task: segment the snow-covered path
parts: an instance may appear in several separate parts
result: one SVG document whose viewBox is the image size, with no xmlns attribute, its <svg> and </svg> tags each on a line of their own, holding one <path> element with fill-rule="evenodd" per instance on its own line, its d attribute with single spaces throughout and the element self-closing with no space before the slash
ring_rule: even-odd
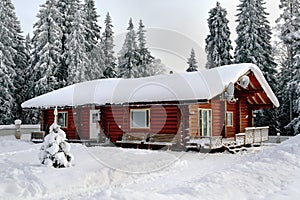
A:
<svg viewBox="0 0 300 200">
<path fill-rule="evenodd" d="M 0 137 L 0 199 L 279 199 L 296 199 L 300 193 L 297 189 L 300 182 L 300 135 L 277 146 L 250 149 L 247 153 L 231 154 L 206 154 L 163 151 L 156 151 L 125 149 L 110 147 L 94 147 L 88 148 L 78 144 L 72 144 L 72 153 L 75 157 L 73 168 L 58 169 L 41 166 L 38 160 L 38 155 L 40 144 L 33 144 L 27 141 L 18 141 L 10 137 Z"/>
</svg>

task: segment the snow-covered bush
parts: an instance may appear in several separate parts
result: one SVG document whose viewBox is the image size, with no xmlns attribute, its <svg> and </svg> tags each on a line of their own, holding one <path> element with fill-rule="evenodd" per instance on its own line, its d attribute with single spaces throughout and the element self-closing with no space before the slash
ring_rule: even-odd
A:
<svg viewBox="0 0 300 200">
<path fill-rule="evenodd" d="M 292 130 L 294 135 L 300 134 L 300 115 L 299 117 L 292 120 L 285 128 L 288 129 Z"/>
<path fill-rule="evenodd" d="M 53 166 L 57 168 L 66 167 L 70 167 L 71 165 L 71 161 L 73 160 L 73 156 L 70 152 L 70 144 L 66 142 L 66 136 L 65 132 L 61 129 L 60 130 L 60 126 L 55 123 L 53 123 L 50 127 L 50 132 L 47 136 L 46 134 L 43 144 L 39 153 L 39 160 L 42 162 L 40 163 L 49 166 Z"/>
</svg>

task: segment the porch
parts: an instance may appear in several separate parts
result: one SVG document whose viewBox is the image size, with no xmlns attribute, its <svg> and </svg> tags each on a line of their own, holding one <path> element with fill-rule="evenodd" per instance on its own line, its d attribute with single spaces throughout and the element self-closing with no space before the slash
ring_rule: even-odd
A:
<svg viewBox="0 0 300 200">
<path fill-rule="evenodd" d="M 245 128 L 245 132 L 236 134 L 235 135 L 234 137 L 224 138 L 221 136 L 199 137 L 191 137 L 186 143 L 186 149 L 189 150 L 198 150 L 196 151 L 205 150 L 214 150 L 223 148 L 230 149 L 231 149 L 244 146 L 261 145 L 261 143 L 268 140 L 269 138 L 269 127 L 267 126 L 265 127 L 249 127 Z"/>
</svg>

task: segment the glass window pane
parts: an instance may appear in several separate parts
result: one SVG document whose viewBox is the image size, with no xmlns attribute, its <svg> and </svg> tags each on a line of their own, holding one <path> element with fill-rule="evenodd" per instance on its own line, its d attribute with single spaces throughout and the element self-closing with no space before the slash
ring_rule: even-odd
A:
<svg viewBox="0 0 300 200">
<path fill-rule="evenodd" d="M 62 128 L 66 128 L 67 126 L 67 113 L 65 112 L 58 112 L 57 120 L 58 126 L 59 124 Z"/>
<path fill-rule="evenodd" d="M 228 112 L 226 113 L 227 119 L 227 126 L 232 126 L 233 124 L 233 113 L 232 112 Z"/>
<path fill-rule="evenodd" d="M 150 122 L 150 115 L 149 110 L 131 110 L 131 127 L 134 128 L 149 128 Z"/>
<path fill-rule="evenodd" d="M 212 125 L 211 126 L 212 111 L 208 109 L 202 109 L 200 110 L 199 111 L 199 130 L 200 136 L 209 136 L 211 135 L 211 131 Z"/>
<path fill-rule="evenodd" d="M 97 123 L 99 120 L 99 114 L 97 113 L 93 113 L 92 116 L 92 123 Z"/>
</svg>

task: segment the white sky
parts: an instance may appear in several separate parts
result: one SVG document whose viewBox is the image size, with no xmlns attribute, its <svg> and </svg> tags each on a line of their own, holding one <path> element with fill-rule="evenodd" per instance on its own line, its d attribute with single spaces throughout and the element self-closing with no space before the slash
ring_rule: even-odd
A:
<svg viewBox="0 0 300 200">
<path fill-rule="evenodd" d="M 199 66 L 203 66 L 205 62 L 205 54 L 203 51 L 205 44 L 205 39 L 208 33 L 207 19 L 209 15 L 208 13 L 211 8 L 215 7 L 217 0 L 96 0 L 96 6 L 100 15 L 99 21 L 101 26 L 104 27 L 103 23 L 105 15 L 109 11 L 113 21 L 114 29 L 116 36 L 116 49 L 117 53 L 122 43 L 122 35 L 126 30 L 129 18 L 132 17 L 136 27 L 140 18 L 148 29 L 148 45 L 154 55 L 161 58 L 165 64 L 176 71 L 180 71 L 186 68 L 185 59 L 189 56 L 191 48 L 195 48 L 197 56 L 199 62 Z M 17 16 L 21 22 L 22 28 L 25 34 L 32 33 L 33 25 L 37 20 L 36 15 L 39 9 L 39 5 L 43 4 L 47 0 L 12 0 L 16 8 Z M 233 43 L 236 37 L 235 29 L 236 25 L 235 21 L 236 19 L 235 14 L 237 14 L 236 7 L 240 2 L 239 0 L 219 0 L 222 7 L 227 9 L 230 29 Z M 280 0 L 266 0 L 267 13 L 270 13 L 269 20 L 272 26 L 275 26 L 275 21 L 279 16 L 279 10 L 278 6 Z"/>
</svg>

